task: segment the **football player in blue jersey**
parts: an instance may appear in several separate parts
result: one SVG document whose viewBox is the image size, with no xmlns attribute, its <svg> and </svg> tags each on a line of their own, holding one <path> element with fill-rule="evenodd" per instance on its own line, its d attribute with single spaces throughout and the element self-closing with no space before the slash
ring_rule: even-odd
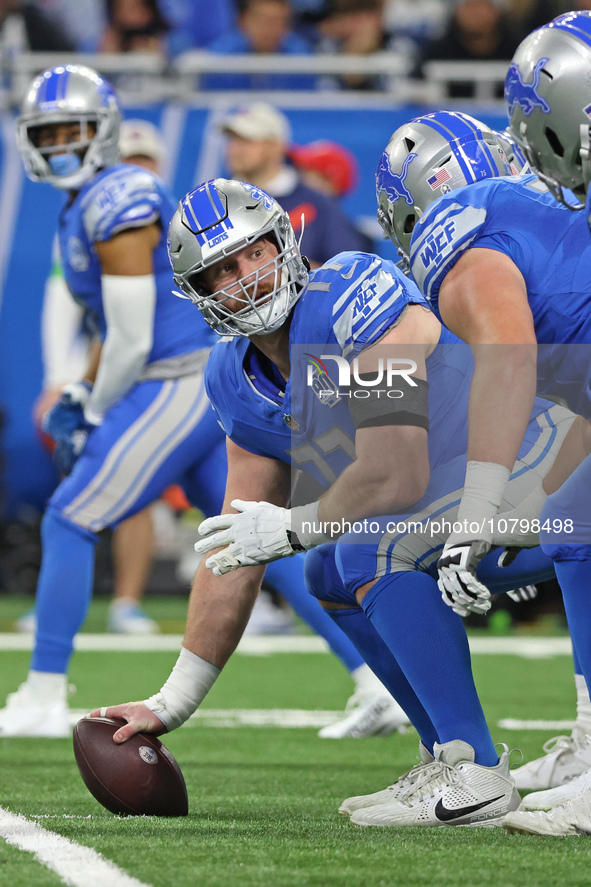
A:
<svg viewBox="0 0 591 887">
<path fill-rule="evenodd" d="M 591 99 L 589 93 L 591 74 L 591 12 L 582 10 L 560 16 L 525 39 L 515 53 L 506 82 L 505 91 L 511 131 L 538 174 L 559 202 L 569 207 L 589 224 L 591 205 Z M 560 835 L 587 832 L 591 829 L 591 796 L 583 790 L 589 783 L 591 760 L 591 709 L 587 685 L 591 677 L 591 660 L 589 656 L 589 621 L 586 600 L 591 590 L 591 521 L 589 505 L 591 482 L 591 459 L 589 455 L 545 505 L 544 512 L 549 520 L 571 519 L 577 526 L 578 536 L 571 545 L 557 545 L 553 552 L 572 631 L 577 633 L 577 650 L 581 650 L 577 681 L 578 697 L 586 697 L 587 743 L 581 752 L 576 733 L 555 745 L 544 757 L 530 763 L 533 773 L 545 776 L 560 768 L 567 778 L 552 780 L 550 790 L 535 792 L 525 799 L 525 810 L 550 812 L 525 812 L 507 822 L 508 830 L 526 833 Z M 591 430 L 587 424 L 584 442 L 587 454 L 591 451 Z"/>
<path fill-rule="evenodd" d="M 411 272 L 437 314 L 455 332 L 475 347 L 476 367 L 472 388 L 469 462 L 460 516 L 480 526 L 482 532 L 454 534 L 448 541 L 440 562 L 440 583 L 445 601 L 458 608 L 484 613 L 490 604 L 487 589 L 475 579 L 474 570 L 480 556 L 499 540 L 494 529 L 504 484 L 535 390 L 564 398 L 583 418 L 590 416 L 588 347 L 591 341 L 591 289 L 588 272 L 591 250 L 585 218 L 557 202 L 537 176 L 494 178 L 489 152 L 494 138 L 482 125 L 462 115 L 440 112 L 414 120 L 395 132 L 380 163 L 377 182 L 380 217 L 386 230 L 409 258 Z M 578 671 L 586 674 L 588 607 L 580 580 L 577 586 L 568 578 L 585 564 L 590 528 L 585 506 L 576 511 L 574 490 L 585 493 L 589 433 L 585 418 L 576 419 L 558 460 L 537 490 L 509 515 L 519 529 L 512 542 L 532 546 L 540 539 L 544 549 L 553 559 L 562 586 Z M 563 780 L 578 774 L 591 763 L 589 694 L 583 677 L 577 678 L 581 716 L 572 737 L 553 748 L 549 757 L 515 775 L 522 788 L 540 788 L 531 778 Z M 403 182 L 410 201 L 394 187 L 410 153 L 414 153 Z"/>
<path fill-rule="evenodd" d="M 198 570 L 193 587 L 183 648 L 175 669 L 160 692 L 146 701 L 99 709 L 93 714 L 124 717 L 128 722 L 115 736 L 121 742 L 140 730 L 163 732 L 180 726 L 200 704 L 238 643 L 265 564 L 307 549 L 307 583 L 403 707 L 421 735 L 421 764 L 385 792 L 348 799 L 340 808 L 361 826 L 483 824 L 497 820 L 520 802 L 508 770 L 507 753 L 497 755 L 473 684 L 467 640 L 461 619 L 442 603 L 433 573 L 446 531 L 432 522 L 443 514 L 453 521 L 461 493 L 467 437 L 467 401 L 472 369 L 471 353 L 430 313 L 417 287 L 391 263 L 365 253 L 340 253 L 309 277 L 287 215 L 269 195 L 251 184 L 217 178 L 190 192 L 180 204 L 169 229 L 169 248 L 177 283 L 224 339 L 214 348 L 206 373 L 208 392 L 228 436 L 229 471 L 223 514 L 206 522 L 197 550 L 209 556 Z M 504 506 L 516 503 L 540 483 L 574 419 L 564 408 L 537 401 Z M 325 492 L 311 503 L 288 505 L 293 472 L 303 469 Z M 516 567 L 519 576 L 548 570 L 548 559 Z M 416 532 L 405 522 L 413 515 L 430 526 Z M 392 529 L 384 517 L 363 526 L 368 516 L 397 514 Z M 496 571 L 489 558 L 480 568 Z M 384 382 L 368 396 L 377 377 Z M 432 678 L 444 673 L 445 686 Z M 498 164 L 506 165 L 497 147 Z"/>
<path fill-rule="evenodd" d="M 184 305 L 171 294 L 173 284 L 166 246 L 166 230 L 174 209 L 173 199 L 160 179 L 146 170 L 118 162 L 119 105 L 111 86 L 92 69 L 74 65 L 45 70 L 30 86 L 18 124 L 18 140 L 30 178 L 62 188 L 69 196 L 59 219 L 59 239 L 67 286 L 92 314 L 103 343 L 98 365 L 79 383 L 67 387 L 60 402 L 48 416 L 47 429 L 56 440 L 61 467 L 71 471 L 50 500 L 42 525 L 43 559 L 36 597 L 37 632 L 29 676 L 0 713 L 0 735 L 55 736 L 70 733 L 66 673 L 75 635 L 84 620 L 92 592 L 94 551 L 100 529 L 115 526 L 153 501 L 169 483 L 180 481 L 191 499 L 208 515 L 220 511 L 226 476 L 225 437 L 211 409 L 203 383 L 203 371 L 215 334 L 197 313 L 188 316 Z M 406 719 L 355 650 L 305 592 L 302 559 L 284 565 L 272 565 L 266 577 L 342 658 L 357 684 L 362 703 L 352 718 L 352 728 L 364 736 L 381 729 L 388 732 Z"/>
</svg>

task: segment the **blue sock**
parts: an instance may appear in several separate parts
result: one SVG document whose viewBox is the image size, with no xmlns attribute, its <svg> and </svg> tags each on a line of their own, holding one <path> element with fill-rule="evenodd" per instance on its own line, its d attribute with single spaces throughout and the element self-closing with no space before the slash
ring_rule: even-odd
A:
<svg viewBox="0 0 591 887">
<path fill-rule="evenodd" d="M 37 587 L 35 610 L 37 622 L 35 645 L 30 667 L 35 671 L 66 673 L 73 648 L 73 639 L 84 621 L 92 595 L 94 567 L 94 555 L 97 539 L 96 535 L 67 521 L 56 511 L 50 508 L 46 511 L 41 528 L 43 552 L 41 569 Z"/>
<path fill-rule="evenodd" d="M 556 575 L 562 591 L 564 605 L 573 646 L 575 673 L 584 675 L 588 687 L 591 687 L 591 560 L 564 560 L 555 561 Z"/>
<path fill-rule="evenodd" d="M 360 652 L 364 660 L 404 710 L 418 733 L 424 745 L 432 752 L 434 742 L 439 741 L 436 731 L 429 717 L 390 651 L 362 609 L 326 610 L 335 624 L 343 631 Z"/>
<path fill-rule="evenodd" d="M 386 644 L 432 720 L 441 744 L 459 738 L 474 747 L 476 762 L 485 766 L 495 766 L 498 761 L 498 755 L 491 738 L 473 680 L 468 642 L 462 621 L 442 600 L 435 580 L 424 572 L 401 572 L 387 575 L 378 581 L 364 598 L 362 605 L 370 620 Z"/>
<path fill-rule="evenodd" d="M 300 618 L 328 643 L 332 651 L 343 663 L 350 673 L 364 663 L 359 653 L 344 634 L 338 629 L 317 600 L 307 590 L 304 577 L 304 558 L 299 554 L 294 557 L 269 563 L 266 568 L 265 579 L 288 603 Z"/>
</svg>

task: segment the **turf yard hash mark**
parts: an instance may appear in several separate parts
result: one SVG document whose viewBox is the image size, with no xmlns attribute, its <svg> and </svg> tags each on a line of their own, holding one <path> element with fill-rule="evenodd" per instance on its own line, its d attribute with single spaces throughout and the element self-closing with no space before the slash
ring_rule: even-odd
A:
<svg viewBox="0 0 591 887">
<path fill-rule="evenodd" d="M 151 887 L 128 874 L 93 849 L 79 845 L 64 837 L 47 830 L 21 815 L 12 813 L 0 807 L 0 835 L 6 842 L 34 855 L 39 862 L 57 874 L 68 887 L 114 887 Z"/>
<path fill-rule="evenodd" d="M 528 659 L 542 659 L 572 654 L 570 637 L 510 637 L 469 637 L 471 655 L 513 655 Z M 182 643 L 183 635 L 132 635 L 79 633 L 75 638 L 75 650 L 82 652 L 179 652 Z M 325 653 L 329 651 L 326 643 L 321 637 L 304 635 L 287 636 L 268 636 L 243 638 L 238 645 L 237 654 L 263 656 L 284 653 L 294 654 Z M 32 650 L 32 635 L 15 633 L 0 633 L 0 651 Z"/>
</svg>

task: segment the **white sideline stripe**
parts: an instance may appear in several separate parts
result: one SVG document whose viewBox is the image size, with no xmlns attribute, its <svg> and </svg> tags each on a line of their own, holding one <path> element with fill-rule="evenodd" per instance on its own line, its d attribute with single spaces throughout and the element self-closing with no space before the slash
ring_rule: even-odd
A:
<svg viewBox="0 0 591 887">
<path fill-rule="evenodd" d="M 231 728 L 243 726 L 260 727 L 276 727 L 290 729 L 320 728 L 340 722 L 346 715 L 343 711 L 329 710 L 264 709 L 198 709 L 182 727 L 196 727 L 201 723 L 208 727 L 221 728 Z M 570 731 L 574 725 L 573 720 L 522 720 L 511 718 L 498 720 L 498 728 L 510 731 L 528 730 L 533 731 Z M 72 709 L 69 714 L 72 728 L 78 720 L 89 713 L 84 709 Z"/>
<path fill-rule="evenodd" d="M 543 731 L 548 730 L 565 731 L 569 731 L 574 727 L 575 722 L 571 720 L 522 720 L 511 718 L 499 720 L 498 726 L 503 729 L 515 731 L 522 730 L 538 730 Z"/>
<path fill-rule="evenodd" d="M 93 849 L 79 845 L 62 836 L 45 829 L 21 815 L 12 813 L 0 807 L 0 835 L 6 842 L 34 855 L 40 863 L 57 874 L 68 887 L 114 887 L 151 887 L 128 874 Z"/>
<path fill-rule="evenodd" d="M 556 656 L 572 654 L 570 637 L 471 637 L 470 648 L 473 655 L 513 655 L 530 659 L 550 658 Z M 183 635 L 160 635 L 140 636 L 112 634 L 92 634 L 80 633 L 75 640 L 76 651 L 120 652 L 179 652 Z M 246 655 L 261 656 L 283 653 L 324 653 L 329 651 L 326 642 L 318 636 L 295 635 L 291 636 L 267 636 L 242 638 L 236 652 Z M 0 651 L 27 651 L 32 649 L 32 634 L 12 633 L 0 633 Z"/>
<path fill-rule="evenodd" d="M 196 727 L 200 722 L 209 727 L 235 727 L 244 726 L 292 728 L 313 728 L 317 729 L 334 724 L 342 720 L 345 716 L 344 711 L 323 710 L 266 709 L 198 709 L 182 727 Z M 78 709 L 70 711 L 70 719 L 72 727 L 82 717 L 88 714 L 87 710 Z"/>
</svg>

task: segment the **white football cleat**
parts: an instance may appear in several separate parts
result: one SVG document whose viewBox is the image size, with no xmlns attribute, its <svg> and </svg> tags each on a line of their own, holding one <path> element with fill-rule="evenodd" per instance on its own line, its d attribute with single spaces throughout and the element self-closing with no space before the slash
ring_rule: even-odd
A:
<svg viewBox="0 0 591 887">
<path fill-rule="evenodd" d="M 72 731 L 70 723 L 69 711 L 66 699 L 67 686 L 63 693 L 48 697 L 43 697 L 32 691 L 30 684 L 26 682 L 21 684 L 18 690 L 7 697 L 6 706 L 0 710 L 0 737 L 25 737 L 58 738 L 70 737 Z"/>
<path fill-rule="evenodd" d="M 504 829 L 510 833 L 549 836 L 590 835 L 591 831 L 591 789 L 587 781 L 587 786 L 574 798 L 567 803 L 559 805 L 548 812 L 538 811 L 517 810 L 508 814 L 502 824 Z"/>
<path fill-rule="evenodd" d="M 434 744 L 434 763 L 425 765 L 414 783 L 400 793 L 396 802 L 392 804 L 381 804 L 356 810 L 351 817 L 351 822 L 359 825 L 388 827 L 409 826 L 435 827 L 440 826 L 498 826 L 508 812 L 517 808 L 521 800 L 512 780 L 509 769 L 507 746 L 495 767 L 486 767 L 474 763 L 474 749 L 462 740 L 453 740 L 441 745 Z"/>
<path fill-rule="evenodd" d="M 555 807 L 569 802 L 579 795 L 583 789 L 591 784 L 591 770 L 587 770 L 579 776 L 572 779 L 562 785 L 544 791 L 532 792 L 524 797 L 520 809 L 531 810 L 540 810 L 545 811 L 550 810 Z"/>
<path fill-rule="evenodd" d="M 262 588 L 257 597 L 247 625 L 243 633 L 243 637 L 292 634 L 294 627 L 294 620 L 292 611 L 274 604 L 271 595 Z"/>
<path fill-rule="evenodd" d="M 395 731 L 404 731 L 409 724 L 408 718 L 403 710 L 388 692 L 383 688 L 380 692 L 368 694 L 364 691 L 356 691 L 347 703 L 346 712 L 351 712 L 343 720 L 322 728 L 317 735 L 321 738 L 335 739 L 352 738 L 363 738 L 373 736 L 386 736 Z"/>
<path fill-rule="evenodd" d="M 419 745 L 420 762 L 405 773 L 393 784 L 383 790 L 360 796 L 355 796 L 344 800 L 339 807 L 339 814 L 350 815 L 356 810 L 380 804 L 390 804 L 395 802 L 401 793 L 418 779 L 424 766 L 433 763 L 435 759 L 421 741 Z"/>
<path fill-rule="evenodd" d="M 534 791 L 555 788 L 577 777 L 591 767 L 591 736 L 579 730 L 573 730 L 572 736 L 560 736 L 549 739 L 543 746 L 545 754 L 541 757 L 533 760 L 511 771 L 517 788 L 521 790 L 530 790 Z"/>
<path fill-rule="evenodd" d="M 34 606 L 22 614 L 15 622 L 15 630 L 22 633 L 33 634 L 35 633 L 37 626 L 35 611 Z"/>
</svg>

